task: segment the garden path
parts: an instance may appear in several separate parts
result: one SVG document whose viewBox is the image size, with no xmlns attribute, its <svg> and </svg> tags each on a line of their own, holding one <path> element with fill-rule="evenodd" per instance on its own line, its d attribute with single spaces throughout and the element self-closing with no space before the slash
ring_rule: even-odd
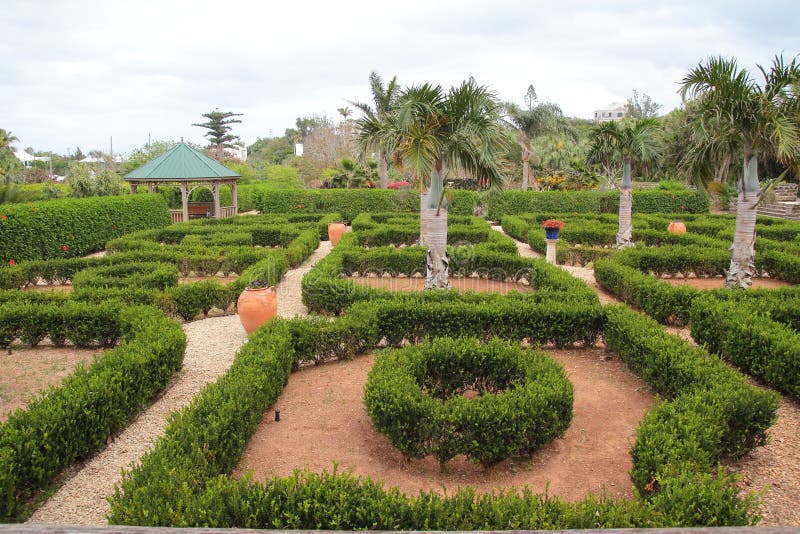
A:
<svg viewBox="0 0 800 534">
<path fill-rule="evenodd" d="M 237 350 L 248 338 L 236 314 L 191 322 L 183 325 L 187 338 L 187 343 L 182 370 L 164 393 L 117 436 L 110 441 L 107 447 L 85 463 L 33 514 L 28 523 L 87 525 L 103 525 L 110 508 L 106 498 L 112 495 L 122 469 L 128 468 L 142 456 L 163 433 L 170 415 L 186 406 L 205 386 L 224 374 L 233 362 Z M 333 249 L 329 241 L 324 241 L 312 255 L 300 266 L 287 272 L 278 287 L 278 315 L 287 318 L 308 313 L 301 300 L 300 284 L 303 274 Z"/>
<path fill-rule="evenodd" d="M 798 505 L 800 497 L 800 464 L 797 460 L 796 451 L 800 449 L 800 402 L 786 397 L 782 396 L 777 421 L 768 431 L 768 444 L 757 448 L 744 458 L 729 467 L 741 476 L 740 486 L 747 491 L 764 491 L 760 507 L 763 518 L 759 526 L 800 525 L 800 509 Z M 574 266 L 560 266 L 595 289 L 602 304 L 621 303 L 618 299 L 600 288 L 595 278 L 593 269 Z M 687 327 L 664 326 L 665 331 L 684 339 L 692 345 L 697 345 Z M 531 257 L 541 257 L 526 244 L 515 240 L 522 256 Z M 502 231 L 501 227 L 493 225 L 494 230 Z"/>
</svg>

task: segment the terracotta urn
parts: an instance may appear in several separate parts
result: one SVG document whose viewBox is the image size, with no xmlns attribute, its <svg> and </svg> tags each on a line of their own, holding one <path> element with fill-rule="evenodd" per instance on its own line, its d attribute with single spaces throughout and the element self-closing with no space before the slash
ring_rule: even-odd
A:
<svg viewBox="0 0 800 534">
<path fill-rule="evenodd" d="M 265 288 L 246 288 L 239 297 L 237 303 L 237 309 L 240 321 L 248 334 L 250 334 L 259 328 L 261 325 L 275 317 L 277 313 L 277 289 L 273 286 Z"/>
<path fill-rule="evenodd" d="M 676 234 L 680 234 L 687 233 L 686 225 L 682 222 L 676 222 L 674 221 L 669 223 L 668 228 L 668 232 Z"/>
<path fill-rule="evenodd" d="M 328 231 L 329 239 L 334 246 L 336 245 L 345 231 L 346 231 L 347 227 L 344 223 L 337 222 L 333 222 L 328 225 Z"/>
</svg>

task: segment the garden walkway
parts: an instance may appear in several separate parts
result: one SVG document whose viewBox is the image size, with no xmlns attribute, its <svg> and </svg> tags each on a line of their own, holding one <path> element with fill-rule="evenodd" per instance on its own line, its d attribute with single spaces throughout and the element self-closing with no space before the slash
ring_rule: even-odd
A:
<svg viewBox="0 0 800 534">
<path fill-rule="evenodd" d="M 757 448 L 744 458 L 729 467 L 741 476 L 740 486 L 747 491 L 760 491 L 766 488 L 761 501 L 761 511 L 763 518 L 758 526 L 800 525 L 800 509 L 797 504 L 800 493 L 800 463 L 796 455 L 800 447 L 800 402 L 782 395 L 777 422 L 768 430 L 769 440 L 767 444 Z M 621 303 L 617 298 L 600 288 L 595 278 L 593 269 L 574 266 L 560 266 L 595 289 L 602 304 Z M 666 331 L 683 339 L 696 346 L 689 329 L 685 327 L 663 326 Z M 514 240 L 522 257 L 542 257 L 532 250 L 528 244 Z M 500 226 L 491 227 L 505 234 Z"/>
<path fill-rule="evenodd" d="M 135 463 L 163 433 L 170 414 L 185 407 L 206 385 L 213 382 L 229 368 L 239 347 L 248 339 L 236 314 L 185 323 L 183 327 L 187 337 L 187 344 L 182 370 L 164 393 L 93 458 L 89 460 L 70 478 L 33 515 L 27 523 L 87 525 L 103 525 L 110 506 L 105 499 L 113 494 L 114 486 L 119 480 L 121 470 Z M 301 300 L 300 284 L 303 274 L 333 249 L 329 241 L 324 241 L 312 255 L 299 267 L 287 272 L 278 287 L 278 314 L 283 317 L 305 315 L 307 311 Z"/>
</svg>

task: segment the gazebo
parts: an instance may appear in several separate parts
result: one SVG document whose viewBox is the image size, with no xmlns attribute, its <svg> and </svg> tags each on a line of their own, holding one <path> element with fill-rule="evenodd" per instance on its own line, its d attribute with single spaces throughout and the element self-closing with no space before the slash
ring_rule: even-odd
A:
<svg viewBox="0 0 800 534">
<path fill-rule="evenodd" d="M 185 221 L 191 218 L 211 216 L 218 218 L 235 216 L 238 212 L 237 193 L 237 179 L 242 176 L 184 143 L 180 143 L 168 151 L 131 172 L 124 177 L 130 184 L 131 193 L 135 195 L 140 185 L 146 185 L 150 193 L 158 191 L 158 185 L 178 185 L 181 192 L 182 210 L 170 210 L 173 223 Z M 189 202 L 190 193 L 200 187 L 207 187 L 212 191 L 213 202 Z M 229 185 L 231 189 L 232 206 L 220 206 L 220 185 Z"/>
</svg>

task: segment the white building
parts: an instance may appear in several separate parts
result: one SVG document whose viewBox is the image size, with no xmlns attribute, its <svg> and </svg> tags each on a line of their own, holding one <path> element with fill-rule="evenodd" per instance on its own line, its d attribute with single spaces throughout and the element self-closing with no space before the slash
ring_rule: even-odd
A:
<svg viewBox="0 0 800 534">
<path fill-rule="evenodd" d="M 594 121 L 599 123 L 611 121 L 617 121 L 621 120 L 627 116 L 627 109 L 625 103 L 615 102 L 601 109 L 595 110 L 594 115 Z"/>
</svg>

